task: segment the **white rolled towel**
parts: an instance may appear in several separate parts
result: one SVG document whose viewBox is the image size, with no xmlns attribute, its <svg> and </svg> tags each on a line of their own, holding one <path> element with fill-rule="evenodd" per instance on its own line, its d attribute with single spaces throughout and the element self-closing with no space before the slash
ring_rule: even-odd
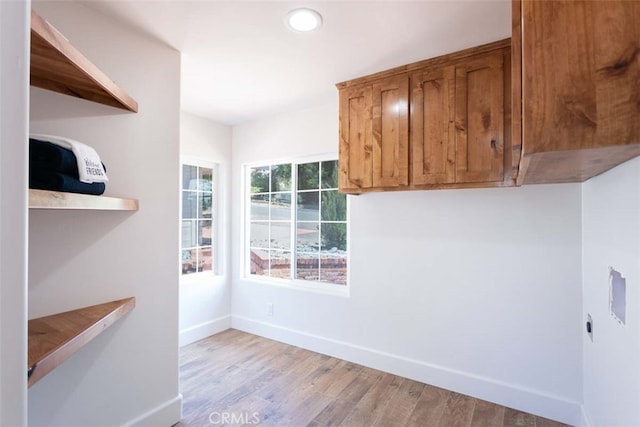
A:
<svg viewBox="0 0 640 427">
<path fill-rule="evenodd" d="M 57 136 L 38 134 L 31 134 L 30 138 L 48 142 L 70 150 L 74 153 L 77 161 L 79 177 L 80 182 L 89 183 L 107 182 L 108 178 L 99 155 L 94 148 L 82 143 L 68 138 Z"/>
</svg>

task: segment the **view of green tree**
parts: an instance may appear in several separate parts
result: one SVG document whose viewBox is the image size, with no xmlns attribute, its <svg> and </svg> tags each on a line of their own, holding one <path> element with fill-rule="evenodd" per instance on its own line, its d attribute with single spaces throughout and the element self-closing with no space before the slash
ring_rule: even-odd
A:
<svg viewBox="0 0 640 427">
<path fill-rule="evenodd" d="M 322 162 L 321 166 L 322 182 L 322 189 L 333 188 L 338 188 L 338 170 L 339 172 L 338 164 L 338 160 L 328 161 Z"/>
<path fill-rule="evenodd" d="M 317 162 L 311 163 L 301 164 L 297 166 L 298 172 L 298 177 L 297 175 L 298 182 L 297 184 L 298 190 L 306 190 L 315 189 L 319 188 L 319 163 Z"/>
<path fill-rule="evenodd" d="M 334 248 L 341 250 L 346 251 L 346 224 L 342 223 L 322 223 L 321 230 L 322 249 L 327 250 Z"/>
<path fill-rule="evenodd" d="M 268 167 L 261 167 L 257 168 L 251 168 L 251 193 L 264 193 L 269 192 L 270 185 L 269 184 L 270 175 L 270 171 Z"/>
<path fill-rule="evenodd" d="M 273 165 L 271 168 L 271 192 L 286 191 L 291 191 L 292 169 L 292 164 L 281 164 L 279 165 Z"/>
<path fill-rule="evenodd" d="M 346 221 L 346 195 L 340 193 L 336 190 L 330 190 L 328 191 L 322 191 L 321 210 L 321 217 L 322 221 Z"/>
</svg>

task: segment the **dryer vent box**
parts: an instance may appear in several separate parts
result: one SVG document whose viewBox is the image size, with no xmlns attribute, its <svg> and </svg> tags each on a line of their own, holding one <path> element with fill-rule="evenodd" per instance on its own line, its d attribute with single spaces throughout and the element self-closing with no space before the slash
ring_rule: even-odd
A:
<svg viewBox="0 0 640 427">
<path fill-rule="evenodd" d="M 610 267 L 609 281 L 610 311 L 611 315 L 620 323 L 624 325 L 626 321 L 626 280 L 621 273 Z"/>
</svg>

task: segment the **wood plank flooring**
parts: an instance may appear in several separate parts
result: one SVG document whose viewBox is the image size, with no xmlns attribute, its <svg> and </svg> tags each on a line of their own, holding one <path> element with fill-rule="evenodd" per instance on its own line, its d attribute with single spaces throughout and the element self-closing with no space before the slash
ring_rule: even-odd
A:
<svg viewBox="0 0 640 427">
<path fill-rule="evenodd" d="M 402 427 L 406 426 L 435 427 L 559 427 L 563 424 L 501 406 L 345 361 L 239 331 L 231 329 L 182 348 L 180 354 L 180 384 L 183 397 L 183 419 L 175 427 L 199 427 L 217 425 L 243 425 L 313 427 L 335 426 L 348 427 Z"/>
</svg>

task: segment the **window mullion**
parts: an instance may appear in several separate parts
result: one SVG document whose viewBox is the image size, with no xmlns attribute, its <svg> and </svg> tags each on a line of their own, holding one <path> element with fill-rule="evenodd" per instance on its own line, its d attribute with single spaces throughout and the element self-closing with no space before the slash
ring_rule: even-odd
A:
<svg viewBox="0 0 640 427">
<path fill-rule="evenodd" d="M 292 280 L 297 277 L 297 246 L 296 248 L 297 240 L 297 187 L 298 189 L 297 180 L 297 170 L 298 164 L 291 162 L 291 169 L 292 176 L 291 181 L 291 243 L 290 262 L 291 266 L 290 270 L 291 272 L 290 279 Z"/>
<path fill-rule="evenodd" d="M 201 224 L 199 212 L 200 212 L 200 204 L 201 202 L 198 191 L 200 186 L 200 167 L 196 165 L 196 187 L 194 193 L 196 201 L 195 205 L 196 209 L 195 214 L 196 240 L 197 249 L 196 250 L 196 273 L 198 273 L 200 264 L 201 248 L 201 243 L 199 239 L 201 231 L 200 226 Z"/>
<path fill-rule="evenodd" d="M 269 192 L 268 215 L 268 228 L 267 232 L 268 238 L 268 245 L 267 245 L 269 261 L 268 264 L 268 277 L 271 277 L 272 253 L 273 254 L 271 234 L 272 224 L 271 212 L 273 195 L 272 188 L 272 169 L 273 165 L 269 163 L 268 170 L 268 188 Z"/>
<path fill-rule="evenodd" d="M 251 168 L 247 168 L 245 172 L 245 182 L 249 190 L 246 192 L 248 193 L 245 200 L 246 206 L 248 206 L 245 211 L 245 241 L 247 244 L 245 256 L 246 257 L 244 269 L 246 274 L 251 274 L 251 222 L 252 196 L 251 187 L 252 183 L 251 178 Z"/>
<path fill-rule="evenodd" d="M 318 169 L 319 176 L 318 179 L 318 234 L 318 265 L 318 281 L 321 281 L 322 275 L 322 270 L 321 272 L 322 264 L 322 202 L 322 162 L 319 162 Z"/>
</svg>

